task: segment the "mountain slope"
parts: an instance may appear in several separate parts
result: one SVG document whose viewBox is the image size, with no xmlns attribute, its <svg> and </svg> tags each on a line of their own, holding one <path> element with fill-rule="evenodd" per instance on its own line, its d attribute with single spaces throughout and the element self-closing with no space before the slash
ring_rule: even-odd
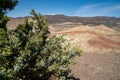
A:
<svg viewBox="0 0 120 80">
<path fill-rule="evenodd" d="M 87 25 L 85 24 L 89 24 L 90 26 L 90 24 L 95 25 L 103 24 L 109 27 L 120 27 L 120 18 L 110 17 L 101 16 L 95 17 L 82 17 L 72 16 L 58 15 L 46 15 L 48 19 L 48 21 L 50 24 L 61 23 L 68 22 L 81 23 Z M 11 28 L 15 28 L 18 24 L 23 23 L 24 19 L 27 18 L 32 18 L 30 16 L 28 17 L 22 17 L 14 18 L 10 18 L 10 20 L 7 25 L 8 26 Z"/>
</svg>

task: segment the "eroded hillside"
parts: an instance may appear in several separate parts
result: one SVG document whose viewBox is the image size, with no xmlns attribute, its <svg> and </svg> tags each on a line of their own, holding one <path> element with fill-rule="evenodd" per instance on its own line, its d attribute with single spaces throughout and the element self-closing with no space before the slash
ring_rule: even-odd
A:
<svg viewBox="0 0 120 80">
<path fill-rule="evenodd" d="M 65 28 L 56 27 L 56 25 L 54 28 L 53 24 L 51 27 L 50 25 L 51 35 L 57 34 L 58 35 L 64 34 L 66 35 L 65 38 L 70 42 L 72 46 L 82 46 L 80 47 L 84 50 L 83 51 L 87 52 L 86 51 L 90 52 L 89 51 L 93 52 L 100 51 L 100 52 L 103 51 L 101 52 L 106 51 L 112 51 L 116 50 L 119 51 L 120 47 L 120 36 L 119 38 L 120 33 L 119 32 L 104 25 L 99 25 L 92 27 L 88 25 L 83 25 L 81 24 L 73 26 L 75 27 L 71 26 L 73 27 L 68 26 L 69 24 L 70 23 L 65 23 L 60 26 L 65 26 Z"/>
</svg>

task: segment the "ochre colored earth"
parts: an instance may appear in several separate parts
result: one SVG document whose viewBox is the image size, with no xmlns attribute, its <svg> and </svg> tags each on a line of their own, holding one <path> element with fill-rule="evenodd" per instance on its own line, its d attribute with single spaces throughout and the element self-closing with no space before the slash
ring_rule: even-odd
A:
<svg viewBox="0 0 120 80">
<path fill-rule="evenodd" d="M 53 35 L 60 35 L 65 34 L 65 38 L 71 43 L 71 46 L 75 46 L 73 47 L 80 46 L 82 48 L 83 52 L 79 58 L 78 55 L 75 59 L 76 63 L 77 64 L 71 67 L 71 75 L 72 73 L 74 77 L 79 78 L 78 80 L 120 80 L 120 37 L 120 33 L 112 29 L 102 25 L 93 27 L 85 26 L 81 25 L 83 26 L 79 26 L 71 28 L 66 28 L 61 30 L 57 29 L 52 31 L 51 33 L 51 37 Z"/>
</svg>

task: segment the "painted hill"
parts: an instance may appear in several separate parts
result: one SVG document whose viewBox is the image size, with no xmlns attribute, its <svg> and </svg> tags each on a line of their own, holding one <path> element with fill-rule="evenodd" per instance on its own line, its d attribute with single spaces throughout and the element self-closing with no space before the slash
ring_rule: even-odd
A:
<svg viewBox="0 0 120 80">
<path fill-rule="evenodd" d="M 92 27 L 88 25 L 78 25 L 80 26 L 75 26 L 71 28 L 69 27 L 65 28 L 61 30 L 59 30 L 59 27 L 55 29 L 51 25 L 50 29 L 51 27 L 50 31 L 51 30 L 51 35 L 57 34 L 58 35 L 64 34 L 66 35 L 65 38 L 70 42 L 72 46 L 77 47 L 75 46 L 80 46 L 84 52 L 107 52 L 116 50 L 119 51 L 120 47 L 120 41 L 119 41 L 120 39 L 119 34 L 120 36 L 120 32 L 119 32 L 104 25 L 99 25 Z M 53 29 L 55 30 L 52 31 L 52 29 Z M 67 24 L 63 25 L 64 26 Z"/>
</svg>

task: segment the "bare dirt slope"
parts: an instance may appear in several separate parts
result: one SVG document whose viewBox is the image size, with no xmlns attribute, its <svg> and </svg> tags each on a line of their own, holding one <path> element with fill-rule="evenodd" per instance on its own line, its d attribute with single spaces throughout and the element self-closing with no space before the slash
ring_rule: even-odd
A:
<svg viewBox="0 0 120 80">
<path fill-rule="evenodd" d="M 72 46 L 77 47 L 75 46 L 80 46 L 82 48 L 83 52 L 81 56 L 82 57 L 76 57 L 75 59 L 77 64 L 75 66 L 71 67 L 72 71 L 72 74 L 74 74 L 74 76 L 80 78 L 80 80 L 120 80 L 120 37 L 120 33 L 114 30 L 103 25 L 101 25 L 93 27 L 82 25 L 79 26 L 66 28 L 61 30 L 59 30 L 59 28 L 54 29 L 51 25 L 52 35 L 57 34 L 57 35 L 66 34 L 65 38 L 70 42 Z M 52 30 L 53 29 L 55 30 Z"/>
<path fill-rule="evenodd" d="M 120 53 L 113 52 L 105 53 L 92 53 L 88 52 L 90 53 L 83 53 L 81 57 L 77 57 L 75 58 L 77 63 L 76 65 L 71 68 L 72 69 L 72 73 L 73 73 L 75 77 L 79 77 L 80 79 L 81 80 L 120 80 Z"/>
<path fill-rule="evenodd" d="M 83 50 L 85 52 L 94 52 L 98 51 L 102 52 L 105 51 L 109 52 L 107 51 L 119 50 L 120 48 L 120 36 L 116 36 L 116 34 L 120 34 L 114 30 L 103 25 L 101 25 L 93 27 L 81 25 L 79 26 L 77 26 L 72 28 L 64 29 L 66 30 L 57 31 L 53 30 L 55 31 L 51 33 L 53 34 L 51 35 L 58 34 L 56 35 L 65 34 L 67 35 L 65 36 L 68 41 L 73 45 L 71 46 L 80 46 Z"/>
</svg>

